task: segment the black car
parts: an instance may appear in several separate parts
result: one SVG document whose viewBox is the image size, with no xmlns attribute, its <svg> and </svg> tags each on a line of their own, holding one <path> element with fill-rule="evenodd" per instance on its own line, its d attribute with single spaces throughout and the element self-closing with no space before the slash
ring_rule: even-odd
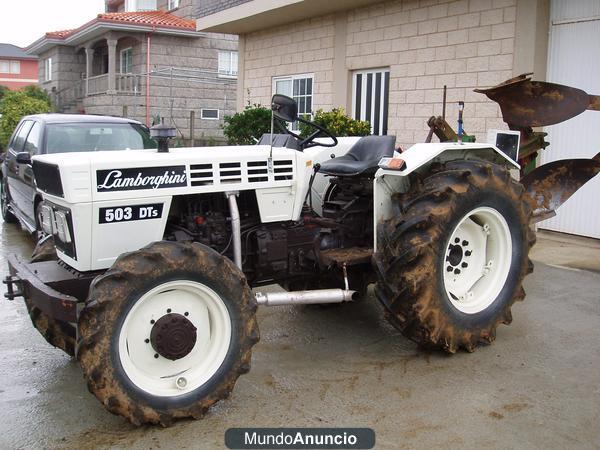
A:
<svg viewBox="0 0 600 450">
<path fill-rule="evenodd" d="M 41 114 L 23 117 L 17 126 L 9 142 L 1 169 L 0 192 L 0 199 L 2 216 L 5 222 L 21 222 L 24 228 L 33 233 L 39 231 L 39 206 L 41 202 L 41 195 L 37 192 L 30 157 L 40 154 L 97 151 L 129 150 L 149 148 L 156 148 L 156 143 L 150 137 L 148 128 L 135 120 L 104 116 L 60 114 Z"/>
</svg>

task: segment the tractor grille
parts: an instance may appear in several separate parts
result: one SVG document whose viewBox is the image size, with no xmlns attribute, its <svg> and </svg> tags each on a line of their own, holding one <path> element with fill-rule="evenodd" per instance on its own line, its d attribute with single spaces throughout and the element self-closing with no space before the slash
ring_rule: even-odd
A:
<svg viewBox="0 0 600 450">
<path fill-rule="evenodd" d="M 191 186 L 210 186 L 218 184 L 264 183 L 270 181 L 284 181 L 293 179 L 294 169 L 294 160 L 273 160 L 273 174 L 269 175 L 268 170 L 268 164 L 267 160 L 243 162 L 234 162 L 198 164 L 190 166 L 190 180 Z"/>
</svg>

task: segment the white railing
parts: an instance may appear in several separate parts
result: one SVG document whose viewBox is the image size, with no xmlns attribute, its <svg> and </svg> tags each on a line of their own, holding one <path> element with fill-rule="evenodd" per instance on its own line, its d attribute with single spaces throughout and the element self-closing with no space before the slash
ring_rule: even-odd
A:
<svg viewBox="0 0 600 450">
<path fill-rule="evenodd" d="M 141 76 L 138 74 L 116 74 L 114 84 L 114 93 L 140 95 L 141 93 Z M 109 93 L 109 73 L 91 77 L 86 80 L 88 88 L 87 89 L 87 95 L 96 95 Z"/>
<path fill-rule="evenodd" d="M 116 91 L 120 93 L 125 93 L 129 94 L 138 95 L 141 93 L 141 88 L 140 75 L 134 74 L 116 74 Z"/>
<path fill-rule="evenodd" d="M 86 80 L 87 84 L 87 95 L 92 95 L 103 94 L 108 91 L 108 82 L 109 78 L 108 74 L 103 74 L 96 76 L 90 77 Z"/>
</svg>

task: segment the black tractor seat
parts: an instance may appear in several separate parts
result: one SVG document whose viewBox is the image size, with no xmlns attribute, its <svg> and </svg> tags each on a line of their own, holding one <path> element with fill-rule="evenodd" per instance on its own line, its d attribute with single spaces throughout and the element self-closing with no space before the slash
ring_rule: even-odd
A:
<svg viewBox="0 0 600 450">
<path fill-rule="evenodd" d="M 322 163 L 319 172 L 328 175 L 341 177 L 346 176 L 368 176 L 372 175 L 377 171 L 379 161 L 384 157 L 392 157 L 394 152 L 395 140 L 395 136 L 367 136 L 361 138 L 345 155 L 331 159 Z"/>
</svg>

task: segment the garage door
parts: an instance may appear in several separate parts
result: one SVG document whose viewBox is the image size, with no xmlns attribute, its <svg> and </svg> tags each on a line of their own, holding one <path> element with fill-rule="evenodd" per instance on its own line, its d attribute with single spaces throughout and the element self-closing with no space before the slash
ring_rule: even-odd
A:
<svg viewBox="0 0 600 450">
<path fill-rule="evenodd" d="M 548 81 L 580 88 L 591 94 L 600 95 L 600 0 L 551 0 L 551 23 L 548 68 Z M 564 123 L 546 128 L 550 145 L 541 155 L 542 163 L 569 158 L 590 158 L 600 151 L 600 111 L 587 111 L 582 114 Z M 556 217 L 540 223 L 540 228 L 597 238 L 600 238 L 600 176 L 598 176 L 579 191 L 565 204 L 560 208 Z"/>
</svg>

